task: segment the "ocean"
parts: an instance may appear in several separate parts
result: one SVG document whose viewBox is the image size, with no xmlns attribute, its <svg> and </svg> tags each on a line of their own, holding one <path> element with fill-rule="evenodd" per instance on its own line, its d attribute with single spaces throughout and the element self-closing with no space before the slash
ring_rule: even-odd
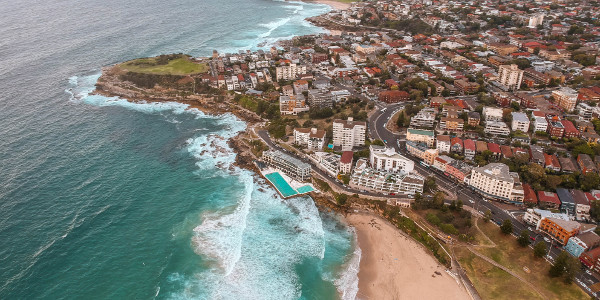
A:
<svg viewBox="0 0 600 300">
<path fill-rule="evenodd" d="M 354 233 L 337 216 L 318 211 L 310 197 L 283 200 L 259 177 L 249 171 L 231 167 L 235 157 L 226 140 L 246 128 L 246 124 L 231 114 L 207 115 L 176 103 L 134 103 L 90 94 L 103 66 L 139 57 L 180 52 L 198 56 L 210 55 L 213 49 L 223 52 L 252 49 L 262 42 L 269 44 L 294 36 L 324 32 L 306 22 L 304 18 L 329 11 L 329 7 L 319 4 L 265 0 L 87 1 L 12 1 L 0 0 L 0 242 L 0 299 L 354 299 L 357 291 L 357 275 L 360 250 L 356 245 Z"/>
</svg>

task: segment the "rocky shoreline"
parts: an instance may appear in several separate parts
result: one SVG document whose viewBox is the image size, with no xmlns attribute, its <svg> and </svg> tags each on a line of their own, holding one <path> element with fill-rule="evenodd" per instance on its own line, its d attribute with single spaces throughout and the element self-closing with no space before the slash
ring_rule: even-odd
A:
<svg viewBox="0 0 600 300">
<path fill-rule="evenodd" d="M 228 144 L 232 150 L 236 153 L 235 166 L 255 172 L 256 174 L 260 174 L 260 172 L 254 163 L 258 158 L 253 151 L 254 146 L 249 143 L 253 140 L 259 140 L 252 137 L 250 128 L 254 127 L 265 121 L 259 116 L 252 112 L 240 107 L 232 101 L 233 97 L 226 93 L 218 95 L 190 95 L 185 97 L 177 96 L 165 96 L 166 91 L 159 88 L 147 89 L 136 86 L 132 83 L 122 81 L 118 76 L 123 73 L 115 66 L 102 68 L 102 74 L 96 85 L 96 90 L 92 93 L 109 97 L 118 97 L 131 102 L 175 102 L 189 105 L 189 109 L 196 109 L 207 114 L 215 115 L 231 113 L 247 123 L 247 129 L 229 140 Z M 309 194 L 314 201 L 318 208 L 324 211 L 341 213 L 345 215 L 346 209 L 338 205 L 331 193 L 323 193 L 311 192 Z"/>
</svg>

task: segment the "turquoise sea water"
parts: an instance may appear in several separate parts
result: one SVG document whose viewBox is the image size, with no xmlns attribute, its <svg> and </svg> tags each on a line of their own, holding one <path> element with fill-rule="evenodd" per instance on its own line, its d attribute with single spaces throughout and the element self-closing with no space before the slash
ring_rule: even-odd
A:
<svg viewBox="0 0 600 300">
<path fill-rule="evenodd" d="M 329 10 L 322 5 L 264 0 L 144 1 L 0 1 L 0 227 L 0 299 L 316 299 L 353 298 L 356 293 L 356 269 L 361 250 L 353 248 L 354 235 L 334 217 L 318 212 L 311 199 L 306 197 L 283 200 L 264 181 L 248 171 L 230 168 L 235 156 L 227 146 L 226 139 L 245 129 L 245 124 L 231 115 L 211 116 L 188 110 L 181 104 L 134 104 L 121 100 L 89 95 L 98 76 L 100 67 L 133 58 L 174 52 L 207 55 L 214 49 L 225 51 L 252 48 L 262 41 L 273 42 L 278 39 L 322 31 L 302 19 Z"/>
</svg>

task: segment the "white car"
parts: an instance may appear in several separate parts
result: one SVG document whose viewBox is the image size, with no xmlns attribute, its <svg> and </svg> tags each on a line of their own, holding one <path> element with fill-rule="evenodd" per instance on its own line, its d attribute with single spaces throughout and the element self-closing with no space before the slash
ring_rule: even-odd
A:
<svg viewBox="0 0 600 300">
<path fill-rule="evenodd" d="M 474 204 L 475 202 L 473 200 L 469 200 L 470 203 Z"/>
<path fill-rule="evenodd" d="M 544 237 L 544 240 L 547 242 L 551 242 L 550 239 L 549 239 L 546 237 Z"/>
</svg>

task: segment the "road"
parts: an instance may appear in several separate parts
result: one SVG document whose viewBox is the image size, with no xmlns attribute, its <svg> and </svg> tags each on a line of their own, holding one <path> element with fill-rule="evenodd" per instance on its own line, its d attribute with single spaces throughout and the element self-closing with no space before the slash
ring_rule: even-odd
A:
<svg viewBox="0 0 600 300">
<path fill-rule="evenodd" d="M 255 132 L 270 148 L 278 150 L 283 152 L 302 161 L 311 165 L 313 171 L 320 175 L 323 178 L 328 178 L 329 184 L 335 185 L 338 189 L 347 191 L 349 193 L 361 195 L 365 196 L 382 197 L 393 199 L 407 199 L 405 195 L 385 195 L 377 193 L 363 192 L 358 190 L 352 189 L 338 181 L 333 177 L 322 170 L 312 161 L 305 156 L 300 156 L 287 150 L 280 146 L 275 144 L 271 139 L 267 131 L 265 130 L 259 130 Z"/>
<path fill-rule="evenodd" d="M 456 193 L 458 199 L 462 200 L 464 205 L 469 206 L 483 214 L 489 209 L 492 215 L 491 219 L 495 224 L 500 224 L 505 220 L 511 220 L 515 237 L 522 231 L 531 228 L 531 235 L 535 240 L 531 247 L 536 243 L 545 240 L 541 233 L 530 226 L 518 220 L 508 211 L 498 207 L 492 202 L 485 199 L 466 185 L 455 180 L 443 174 L 443 172 L 431 167 L 426 167 L 420 164 L 420 159 L 413 156 L 406 151 L 405 142 L 405 134 L 395 134 L 389 131 L 385 125 L 398 108 L 402 106 L 401 104 L 394 104 L 388 105 L 384 111 L 380 108 L 373 114 L 369 120 L 369 133 L 371 137 L 383 140 L 386 146 L 395 148 L 397 152 L 414 161 L 415 170 L 421 174 L 427 176 L 434 176 L 436 183 L 444 189 L 448 191 Z M 582 271 L 576 278 L 576 283 L 586 292 L 591 296 L 595 296 L 588 290 L 587 286 L 600 282 L 597 278 Z M 559 254 L 563 251 L 562 247 L 558 247 L 556 242 L 551 241 L 546 259 L 552 263 Z"/>
</svg>

